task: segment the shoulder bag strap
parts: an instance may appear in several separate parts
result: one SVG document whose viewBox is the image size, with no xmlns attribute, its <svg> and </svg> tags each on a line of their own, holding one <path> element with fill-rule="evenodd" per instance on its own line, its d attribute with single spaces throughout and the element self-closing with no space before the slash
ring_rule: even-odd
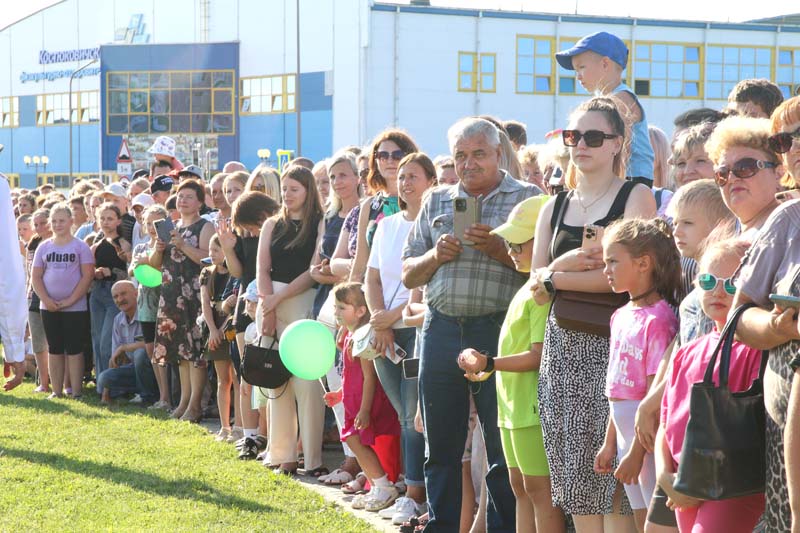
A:
<svg viewBox="0 0 800 533">
<path fill-rule="evenodd" d="M 565 215 L 566 207 L 572 195 L 572 190 L 558 193 L 554 206 L 554 218 L 551 220 L 552 234 L 550 246 L 550 263 L 555 259 L 555 243 L 559 228 Z"/>
<path fill-rule="evenodd" d="M 713 373 L 717 358 L 721 350 L 722 355 L 720 360 L 719 379 L 719 388 L 727 387 L 730 361 L 731 351 L 735 336 L 736 328 L 741 315 L 748 309 L 756 305 L 752 303 L 748 303 L 740 306 L 735 310 L 727 322 L 720 335 L 720 339 L 708 363 L 704 377 L 704 382 L 707 386 L 713 384 Z"/>
</svg>

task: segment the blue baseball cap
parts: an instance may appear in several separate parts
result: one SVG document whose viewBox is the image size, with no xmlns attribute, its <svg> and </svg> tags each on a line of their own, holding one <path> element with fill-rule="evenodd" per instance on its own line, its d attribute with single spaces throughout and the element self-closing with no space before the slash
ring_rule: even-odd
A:
<svg viewBox="0 0 800 533">
<path fill-rule="evenodd" d="M 257 286 L 257 282 L 254 280 L 249 283 L 246 289 L 244 297 L 246 301 L 257 302 L 259 301 Z"/>
<path fill-rule="evenodd" d="M 574 70 L 571 59 L 575 56 L 588 51 L 594 52 L 602 56 L 606 56 L 618 64 L 624 69 L 626 67 L 628 56 L 628 49 L 624 42 L 618 37 L 610 33 L 601 31 L 585 36 L 580 40 L 570 49 L 556 53 L 556 58 L 559 64 L 564 68 L 568 70 Z"/>
</svg>

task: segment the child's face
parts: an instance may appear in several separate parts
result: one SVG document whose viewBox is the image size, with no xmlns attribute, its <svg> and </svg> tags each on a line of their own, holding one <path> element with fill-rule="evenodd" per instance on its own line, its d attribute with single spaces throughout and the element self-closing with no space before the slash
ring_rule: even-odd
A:
<svg viewBox="0 0 800 533">
<path fill-rule="evenodd" d="M 588 51 L 577 55 L 572 58 L 572 64 L 578 80 L 585 89 L 589 92 L 595 91 L 603 80 L 605 73 L 603 62 L 603 56 L 591 51 Z"/>
<path fill-rule="evenodd" d="M 50 218 L 50 224 L 54 234 L 60 237 L 70 234 L 72 223 L 72 217 L 62 212 L 54 212 Z"/>
<path fill-rule="evenodd" d="M 225 259 L 225 257 L 222 249 L 219 245 L 215 244 L 211 244 L 209 247 L 209 256 L 211 259 L 213 265 L 222 265 Z"/>
<path fill-rule="evenodd" d="M 715 226 L 700 205 L 694 204 L 685 204 L 678 208 L 675 213 L 673 235 L 677 247 L 683 257 L 696 258 L 698 254 L 700 244 L 709 234 L 713 230 Z"/>
<path fill-rule="evenodd" d="M 252 320 L 256 320 L 257 302 L 247 300 L 245 307 L 245 312 Z"/>
<path fill-rule="evenodd" d="M 170 218 L 173 222 L 175 222 L 179 221 L 181 217 L 180 212 L 176 209 L 171 209 L 173 210 L 169 210 L 169 214 Z"/>
<path fill-rule="evenodd" d="M 351 304 L 337 300 L 335 305 L 334 314 L 338 324 L 350 330 L 356 329 L 359 324 L 361 317 L 364 317 L 365 310 L 363 306 L 357 307 Z"/>
<path fill-rule="evenodd" d="M 615 242 L 604 243 L 603 257 L 605 266 L 603 271 L 613 292 L 618 293 L 626 292 L 632 289 L 639 276 L 639 259 L 633 257 L 623 245 Z"/>
<path fill-rule="evenodd" d="M 512 260 L 517 271 L 525 273 L 530 272 L 533 246 L 533 239 L 519 245 L 510 245 L 506 242 L 507 253 Z M 515 252 L 515 248 L 520 250 Z"/>
<path fill-rule="evenodd" d="M 719 326 L 725 323 L 733 301 L 733 295 L 726 293 L 723 280 L 730 278 L 735 272 L 740 263 L 733 258 L 721 258 L 710 261 L 706 268 L 701 268 L 698 277 L 705 273 L 713 275 L 718 281 L 713 289 L 709 291 L 702 290 L 701 305 L 704 313 Z"/>
<path fill-rule="evenodd" d="M 42 216 L 38 216 L 33 219 L 34 229 L 37 235 L 44 238 L 49 237 L 51 231 L 48 217 Z"/>
<path fill-rule="evenodd" d="M 151 213 L 146 219 L 145 223 L 146 230 L 149 237 L 154 240 L 157 239 L 157 232 L 154 225 L 154 222 L 163 218 L 160 214 L 156 213 Z"/>
<path fill-rule="evenodd" d="M 17 223 L 18 231 L 18 235 L 21 240 L 26 243 L 29 242 L 34 233 L 31 225 L 30 221 L 25 221 Z"/>
</svg>

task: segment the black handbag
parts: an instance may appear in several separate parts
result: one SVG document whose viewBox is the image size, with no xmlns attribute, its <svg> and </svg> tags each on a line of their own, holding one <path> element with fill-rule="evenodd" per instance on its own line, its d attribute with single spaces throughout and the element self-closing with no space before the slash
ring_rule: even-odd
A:
<svg viewBox="0 0 800 533">
<path fill-rule="evenodd" d="M 274 340 L 268 349 L 261 346 L 261 337 L 257 343 L 246 345 L 241 363 L 242 378 L 251 385 L 269 389 L 276 389 L 286 384 L 292 375 L 283 363 L 276 347 L 277 340 Z"/>
<path fill-rule="evenodd" d="M 706 500 L 725 500 L 764 492 L 766 472 L 765 437 L 765 412 L 763 392 L 763 379 L 769 353 L 762 351 L 759 377 L 755 379 L 748 390 L 741 392 L 731 392 L 728 386 L 728 378 L 731 352 L 737 324 L 744 311 L 754 304 L 747 304 L 738 307 L 728 321 L 706 369 L 703 381 L 694 384 L 691 389 L 689 418 L 686 429 L 681 458 L 674 484 L 675 490 L 691 497 Z M 720 351 L 719 386 L 714 386 L 713 377 L 715 364 Z"/>
</svg>

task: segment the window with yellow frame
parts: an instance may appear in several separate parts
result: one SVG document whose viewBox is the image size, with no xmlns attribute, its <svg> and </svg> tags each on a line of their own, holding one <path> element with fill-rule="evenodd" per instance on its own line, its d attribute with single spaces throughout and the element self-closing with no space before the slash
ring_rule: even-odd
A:
<svg viewBox="0 0 800 533">
<path fill-rule="evenodd" d="M 776 77 L 777 83 L 783 94 L 786 99 L 793 97 L 800 86 L 800 48 L 791 49 L 781 48 L 778 52 L 778 56 Z"/>
<path fill-rule="evenodd" d="M 13 96 L 9 97 L 4 97 L 0 98 L 0 128 L 13 128 L 19 126 L 19 112 L 18 97 Z"/>
<path fill-rule="evenodd" d="M 159 135 L 188 133 L 234 135 L 234 104 L 235 74 L 233 70 L 196 70 L 192 71 L 119 71 L 107 72 L 106 96 L 107 134 L 112 135 L 135 134 L 148 134 Z"/>
<path fill-rule="evenodd" d="M 516 41 L 516 92 L 526 94 L 547 94 L 554 92 L 554 41 L 552 37 L 518 34 Z"/>
<path fill-rule="evenodd" d="M 240 78 L 240 97 L 239 110 L 241 114 L 267 114 L 288 113 L 296 111 L 296 75 L 292 74 L 266 76 Z"/>
<path fill-rule="evenodd" d="M 10 174 L 5 174 L 5 175 L 8 179 L 10 186 L 11 189 L 18 188 L 20 187 L 20 175 L 15 173 L 8 173 Z"/>
<path fill-rule="evenodd" d="M 37 95 L 36 122 L 37 126 L 47 126 L 69 123 L 70 107 L 70 96 L 69 92 Z M 72 120 L 74 124 L 94 123 L 99 121 L 99 91 L 72 91 Z"/>
<path fill-rule="evenodd" d="M 119 181 L 118 177 L 114 174 L 104 174 L 101 176 L 96 173 L 74 173 L 71 180 L 69 174 L 57 173 L 39 173 L 37 176 L 37 187 L 46 184 L 52 184 L 55 188 L 65 190 L 70 189 L 76 182 L 80 181 L 100 178 L 106 185 L 114 181 Z"/>
<path fill-rule="evenodd" d="M 702 63 L 701 46 L 697 44 L 666 43 L 637 41 L 635 48 L 633 83 L 634 92 L 639 96 L 665 98 L 701 98 L 701 67 Z"/>
<path fill-rule="evenodd" d="M 722 45 L 706 45 L 705 98 L 710 99 L 726 99 L 729 93 L 740 80 L 751 78 L 761 78 L 772 79 L 772 49 L 765 47 L 731 46 Z"/>
<path fill-rule="evenodd" d="M 575 71 L 566 69 L 562 67 L 555 61 L 558 78 L 558 90 L 559 94 L 565 94 L 588 95 L 589 93 L 580 83 L 577 79 Z M 571 48 L 578 42 L 580 38 L 566 37 L 561 37 L 559 41 L 558 51 L 567 50 Z M 626 67 L 622 73 L 622 78 L 626 84 L 630 85 L 630 69 Z M 625 45 L 630 49 L 630 41 L 624 40 Z"/>
<path fill-rule="evenodd" d="M 458 90 L 462 92 L 496 92 L 496 53 L 487 53 L 459 52 L 458 61 L 459 65 L 458 80 Z"/>
</svg>

